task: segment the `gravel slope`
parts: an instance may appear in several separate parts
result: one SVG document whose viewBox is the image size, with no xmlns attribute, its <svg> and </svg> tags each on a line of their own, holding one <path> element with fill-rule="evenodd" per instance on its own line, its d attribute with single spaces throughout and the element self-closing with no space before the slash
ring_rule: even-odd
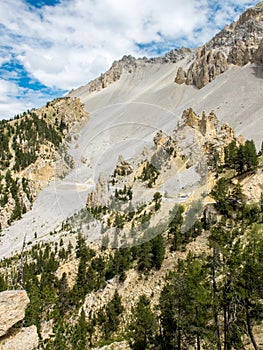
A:
<svg viewBox="0 0 263 350">
<path fill-rule="evenodd" d="M 179 64 L 151 64 L 140 66 L 132 73 L 124 73 L 121 79 L 99 92 L 88 93 L 85 85 L 70 94 L 79 97 L 90 114 L 90 120 L 80 133 L 77 141 L 71 145 L 71 153 L 75 159 L 76 167 L 64 180 L 58 180 L 52 183 L 40 193 L 31 211 L 24 215 L 22 219 L 3 232 L 0 241 L 0 258 L 10 256 L 13 252 L 21 250 L 25 235 L 27 242 L 34 241 L 35 233 L 41 240 L 55 239 L 47 234 L 53 230 L 66 218 L 84 206 L 87 196 L 101 172 L 110 174 L 120 154 L 127 159 L 142 151 L 143 147 L 152 143 L 153 136 L 160 128 L 165 132 L 171 132 L 175 127 L 184 109 L 192 107 L 197 113 L 215 111 L 220 120 L 227 122 L 247 138 L 254 139 L 259 148 L 263 139 L 263 73 L 261 68 L 254 65 L 248 65 L 244 67 L 233 67 L 199 91 L 192 86 L 174 84 L 174 80 Z"/>
</svg>

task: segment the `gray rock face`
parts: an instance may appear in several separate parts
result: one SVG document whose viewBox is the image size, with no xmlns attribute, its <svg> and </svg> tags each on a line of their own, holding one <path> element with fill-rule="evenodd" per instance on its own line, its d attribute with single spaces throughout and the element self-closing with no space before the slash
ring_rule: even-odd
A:
<svg viewBox="0 0 263 350">
<path fill-rule="evenodd" d="M 189 59 L 190 61 L 193 57 L 194 59 L 194 50 L 187 48 L 183 47 L 179 49 L 177 49 L 171 50 L 171 51 L 164 55 L 164 57 L 161 57 L 161 62 L 164 63 L 175 63 L 187 57 L 189 57 Z M 158 58 L 154 58 L 153 60 L 157 62 L 158 60 Z"/>
<path fill-rule="evenodd" d="M 112 83 L 120 79 L 122 72 L 123 67 L 122 66 L 120 63 L 121 62 L 114 62 L 112 66 L 108 71 L 104 73 L 99 77 L 89 83 L 89 91 L 91 92 L 95 91 L 99 91 L 106 87 Z"/>
<path fill-rule="evenodd" d="M 258 48 L 253 57 L 253 62 L 257 64 L 262 65 L 262 69 L 263 67 L 263 40 L 262 40 Z"/>
<path fill-rule="evenodd" d="M 195 50 L 190 49 L 182 47 L 181 49 L 176 49 L 172 50 L 166 54 L 162 57 L 157 57 L 149 58 L 145 57 L 141 58 L 136 58 L 130 55 L 126 55 L 120 60 L 114 62 L 109 70 L 104 73 L 99 77 L 92 81 L 88 84 L 89 92 L 99 91 L 105 88 L 111 84 L 119 80 L 124 71 L 130 74 L 135 71 L 138 66 L 150 64 L 171 63 L 175 63 L 189 56 L 189 61 L 193 60 Z"/>
<path fill-rule="evenodd" d="M 213 80 L 219 75 L 226 71 L 228 67 L 226 57 L 224 53 L 217 49 L 213 49 L 209 50 L 205 47 L 198 50 L 196 59 L 195 60 L 190 67 L 187 73 L 187 77 L 186 82 L 187 85 L 194 85 L 198 87 L 196 88 L 201 88 Z"/>
<path fill-rule="evenodd" d="M 29 303 L 29 299 L 26 292 L 22 290 L 18 291 L 11 290 L 13 291 L 5 291 L 0 293 L 0 337 L 6 334 L 7 331 L 15 324 L 19 321 L 23 319 L 25 315 L 25 310 Z"/>
<path fill-rule="evenodd" d="M 263 36 L 263 2 L 261 2 L 254 7 L 250 8 L 241 15 L 238 20 L 227 26 L 221 31 L 210 41 L 206 45 L 209 49 L 214 48 L 220 48 L 225 51 L 228 55 L 234 47 L 239 45 L 242 42 L 244 46 L 248 48 L 248 50 L 252 50 L 257 48 Z"/>
<path fill-rule="evenodd" d="M 249 9 L 242 14 L 237 22 L 234 22 L 227 26 L 203 47 L 198 50 L 195 59 L 189 68 L 187 74 L 186 84 L 195 86 L 200 89 L 228 69 L 228 65 L 231 64 L 243 66 L 249 63 L 253 63 L 262 64 L 263 16 L 263 2 L 259 2 L 256 6 Z M 182 72 L 178 72 L 178 83 L 181 84 L 183 80 L 182 77 Z"/>
<path fill-rule="evenodd" d="M 91 192 L 88 196 L 88 200 L 87 201 L 89 206 L 93 207 L 100 206 L 107 206 L 109 199 L 109 191 L 107 179 L 103 174 L 100 174 L 100 175 L 97 182 L 95 191 Z"/>
</svg>

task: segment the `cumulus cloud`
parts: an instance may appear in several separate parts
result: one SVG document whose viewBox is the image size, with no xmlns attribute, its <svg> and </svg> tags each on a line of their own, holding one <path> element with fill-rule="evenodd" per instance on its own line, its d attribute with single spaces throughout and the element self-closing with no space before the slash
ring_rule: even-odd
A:
<svg viewBox="0 0 263 350">
<path fill-rule="evenodd" d="M 14 114 L 19 113 L 23 110 L 26 110 L 28 105 L 29 105 L 29 100 L 28 103 L 24 100 L 20 99 L 16 96 L 23 96 L 24 92 L 23 89 L 18 87 L 17 84 L 1 79 L 0 80 L 0 115 L 7 118 Z"/>
<path fill-rule="evenodd" d="M 162 48 L 171 49 L 182 45 L 187 46 L 198 46 L 203 44 L 222 26 L 236 17 L 243 10 L 245 6 L 254 5 L 256 1 L 231 0 L 227 2 L 223 2 L 203 0 L 127 0 L 123 1 L 115 0 L 63 0 L 53 6 L 32 7 L 32 1 L 18 0 L 9 0 L 0 2 L 0 32 L 1 36 L 0 65 L 11 59 L 18 61 L 32 79 L 38 81 L 44 86 L 57 90 L 68 90 L 84 84 L 109 68 L 112 62 L 126 54 L 141 56 L 149 54 L 156 55 Z M 30 95 L 34 92 L 30 90 Z"/>
</svg>

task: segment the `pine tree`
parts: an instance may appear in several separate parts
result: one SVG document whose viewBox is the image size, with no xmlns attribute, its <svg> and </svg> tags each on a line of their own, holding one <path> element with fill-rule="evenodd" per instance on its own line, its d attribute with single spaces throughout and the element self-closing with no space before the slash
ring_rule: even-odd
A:
<svg viewBox="0 0 263 350">
<path fill-rule="evenodd" d="M 161 294 L 159 308 L 160 306 L 160 318 L 162 330 L 162 343 L 165 349 L 183 349 L 183 345 L 188 348 L 194 344 L 198 350 L 201 350 L 201 342 L 205 340 L 208 336 L 208 325 L 210 318 L 210 309 L 209 300 L 210 294 L 205 274 L 205 270 L 202 261 L 195 258 L 189 255 L 186 262 L 179 261 L 177 271 L 172 274 Z"/>
<path fill-rule="evenodd" d="M 226 168 L 229 168 L 234 169 L 236 166 L 236 160 L 238 152 L 238 148 L 236 144 L 236 141 L 233 140 L 229 145 L 224 148 L 224 164 Z"/>
<path fill-rule="evenodd" d="M 61 315 L 64 315 L 68 307 L 69 303 L 69 293 L 67 279 L 66 273 L 64 272 L 60 281 L 59 280 L 58 289 L 58 304 L 59 310 Z"/>
<path fill-rule="evenodd" d="M 157 324 L 155 316 L 150 307 L 150 301 L 145 295 L 141 295 L 138 302 L 134 308 L 132 308 L 132 312 L 131 321 L 128 327 L 128 336 L 130 340 L 130 345 L 132 349 L 137 350 L 142 350 L 146 349 L 151 345 L 155 344 L 155 337 L 157 330 Z"/>
<path fill-rule="evenodd" d="M 105 308 L 105 312 L 104 319 L 102 326 L 105 338 L 109 339 L 113 332 L 116 332 L 120 323 L 120 316 L 122 313 L 124 309 L 121 302 L 121 298 L 116 290 L 112 299 Z"/>
<path fill-rule="evenodd" d="M 249 233 L 248 239 L 248 243 L 242 253 L 241 258 L 243 266 L 242 273 L 240 277 L 239 290 L 245 310 L 245 320 L 249 336 L 252 344 L 255 350 L 259 350 L 258 346 L 253 333 L 253 325 L 258 322 L 262 322 L 263 318 L 263 307 L 261 302 L 263 293 L 263 283 L 262 279 L 263 271 L 263 258 L 262 254 L 263 248 L 263 242 L 262 235 L 260 231 L 260 227 L 255 225 Z"/>
<path fill-rule="evenodd" d="M 162 265 L 165 255 L 165 246 L 163 236 L 162 234 L 158 234 L 155 238 L 152 239 L 152 259 L 153 265 L 156 269 L 160 269 Z"/>
<path fill-rule="evenodd" d="M 258 160 L 256 148 L 253 140 L 247 140 L 245 144 L 245 156 L 246 170 L 251 171 L 255 171 L 258 165 Z"/>
</svg>

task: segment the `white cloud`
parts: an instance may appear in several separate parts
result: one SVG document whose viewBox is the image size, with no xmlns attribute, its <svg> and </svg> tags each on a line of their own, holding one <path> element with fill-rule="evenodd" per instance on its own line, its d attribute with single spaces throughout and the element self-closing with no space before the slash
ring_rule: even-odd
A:
<svg viewBox="0 0 263 350">
<path fill-rule="evenodd" d="M 212 8 L 220 1 L 196 0 L 124 0 L 65 0 L 53 7 L 46 6 L 33 11 L 23 0 L 10 0 L 0 2 L 0 20 L 3 26 L 0 26 L 1 44 L 8 49 L 0 54 L 0 65 L 7 60 L 9 53 L 24 66 L 29 75 L 48 87 L 67 90 L 82 85 L 97 76 L 108 68 L 114 60 L 120 58 L 125 54 L 131 54 L 137 56 L 146 54 L 136 44 L 146 44 L 154 41 L 162 44 L 169 43 L 199 46 L 211 38 L 219 26 L 223 26 L 227 20 L 236 16 L 235 6 L 254 5 L 256 1 L 231 0 L 227 2 L 220 2 L 221 8 L 211 17 Z"/>
<path fill-rule="evenodd" d="M 9 117 L 19 113 L 22 111 L 27 109 L 28 103 L 25 101 L 20 101 L 17 97 L 17 96 L 22 94 L 23 93 L 19 87 L 14 83 L 1 79 L 0 80 L 0 115 L 4 118 L 9 118 Z"/>
<path fill-rule="evenodd" d="M 15 115 L 23 113 L 25 111 L 43 106 L 47 102 L 53 98 L 48 98 L 50 92 L 46 90 L 42 91 L 36 91 L 32 89 L 18 86 L 18 84 L 14 82 L 5 80 L 0 78 L 0 119 L 7 119 Z"/>
<path fill-rule="evenodd" d="M 79 0 L 65 1 L 54 7 L 47 7 L 31 12 L 21 0 L 13 0 L 0 5 L 0 13 L 6 13 L 2 22 L 6 28 L 8 33 L 6 40 L 10 41 L 12 35 L 15 39 L 12 45 L 15 54 L 29 72 L 37 79 L 47 86 L 54 86 L 64 89 L 70 89 L 86 82 L 108 68 L 114 59 L 119 58 L 128 53 L 136 55 L 140 53 L 135 43 L 145 43 L 153 41 L 159 41 L 167 37 L 176 39 L 182 36 L 190 36 L 195 28 L 205 21 L 206 8 L 197 9 L 199 1 L 195 0 L 154 0 L 144 0 L 129 0 L 123 1 L 115 0 L 87 1 Z"/>
</svg>

